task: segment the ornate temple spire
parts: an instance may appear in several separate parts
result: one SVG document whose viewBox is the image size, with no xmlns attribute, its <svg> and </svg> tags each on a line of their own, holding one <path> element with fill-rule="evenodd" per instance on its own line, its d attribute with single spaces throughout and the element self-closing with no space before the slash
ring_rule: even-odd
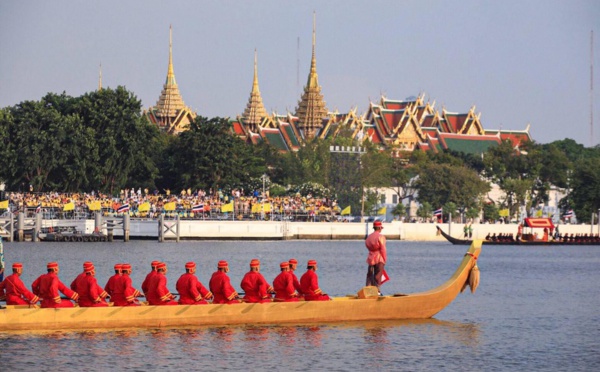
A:
<svg viewBox="0 0 600 372">
<path fill-rule="evenodd" d="M 164 130 L 170 133 L 177 133 L 184 129 L 187 124 L 189 124 L 189 120 L 181 121 L 181 111 L 186 111 L 186 114 L 191 114 L 192 118 L 196 116 L 191 111 L 184 103 L 179 91 L 176 81 L 173 67 L 172 48 L 172 28 L 170 25 L 169 46 L 169 60 L 167 76 L 164 86 L 156 106 L 152 108 L 158 125 Z"/>
<path fill-rule="evenodd" d="M 100 62 L 99 71 L 99 78 L 98 87 L 98 91 L 101 91 L 102 89 L 102 67 Z"/>
<path fill-rule="evenodd" d="M 323 119 L 327 116 L 328 112 L 321 92 L 321 88 L 318 83 L 318 77 L 316 69 L 316 55 L 315 51 L 316 43 L 316 12 L 313 15 L 313 32 L 312 51 L 311 66 L 306 86 L 304 88 L 304 92 L 298 105 L 295 115 L 299 119 L 297 127 L 302 131 L 303 135 L 306 139 L 311 139 L 317 136 L 319 131 L 323 126 Z"/>
<path fill-rule="evenodd" d="M 248 103 L 244 112 L 242 116 L 246 125 L 251 131 L 256 132 L 258 126 L 264 117 L 268 116 L 267 115 L 262 99 L 259 88 L 258 80 L 257 65 L 257 53 L 255 48 L 254 63 L 254 73 L 253 84 Z"/>
</svg>

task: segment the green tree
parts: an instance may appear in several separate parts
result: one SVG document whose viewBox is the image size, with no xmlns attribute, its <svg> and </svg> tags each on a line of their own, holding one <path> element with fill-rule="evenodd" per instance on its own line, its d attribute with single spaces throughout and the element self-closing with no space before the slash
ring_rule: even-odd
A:
<svg viewBox="0 0 600 372">
<path fill-rule="evenodd" d="M 572 207 L 579 221 L 587 223 L 591 222 L 591 215 L 600 209 L 600 163 L 595 159 L 587 158 L 577 163 L 573 174 L 572 189 L 568 197 L 572 203 Z"/>
</svg>

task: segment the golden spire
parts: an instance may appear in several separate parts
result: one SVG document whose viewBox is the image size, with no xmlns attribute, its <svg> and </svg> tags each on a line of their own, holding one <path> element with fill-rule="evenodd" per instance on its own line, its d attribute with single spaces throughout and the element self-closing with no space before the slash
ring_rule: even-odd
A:
<svg viewBox="0 0 600 372">
<path fill-rule="evenodd" d="M 172 57 L 172 26 L 170 25 L 169 46 L 169 58 L 168 71 L 167 75 L 166 84 L 172 84 L 176 85 L 175 77 L 174 73 Z"/>
<path fill-rule="evenodd" d="M 316 69 L 316 12 L 313 15 L 313 32 L 312 53 L 310 73 L 308 77 L 307 84 L 304 88 L 304 92 L 299 103 L 295 114 L 298 118 L 298 122 L 297 126 L 301 131 L 305 139 L 311 139 L 317 136 L 319 131 L 323 126 L 323 119 L 327 117 L 328 113 L 323 96 L 321 93 L 321 88 L 318 83 L 318 77 Z"/>
<path fill-rule="evenodd" d="M 101 91 L 102 89 L 102 67 L 100 62 L 99 71 L 99 78 L 98 87 L 98 91 Z"/>
<path fill-rule="evenodd" d="M 267 116 L 267 112 L 266 111 L 260 94 L 258 82 L 257 63 L 257 52 L 255 48 L 254 63 L 254 73 L 253 84 L 249 100 L 246 108 L 242 116 L 244 120 L 244 122 L 251 131 L 256 132 L 258 126 L 261 122 L 263 118 Z"/>
</svg>

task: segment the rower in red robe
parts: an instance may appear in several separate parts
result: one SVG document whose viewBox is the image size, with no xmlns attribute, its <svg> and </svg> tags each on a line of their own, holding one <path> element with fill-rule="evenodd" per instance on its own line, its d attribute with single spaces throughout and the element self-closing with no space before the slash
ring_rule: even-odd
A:
<svg viewBox="0 0 600 372">
<path fill-rule="evenodd" d="M 192 305 L 208 304 L 207 300 L 211 299 L 213 295 L 210 291 L 206 289 L 196 276 L 196 266 L 195 262 L 186 262 L 185 267 L 186 273 L 182 274 L 176 284 L 176 288 L 179 294 L 179 304 Z"/>
<path fill-rule="evenodd" d="M 214 296 L 213 304 L 228 304 L 239 303 L 239 295 L 231 285 L 230 280 L 227 274 L 229 271 L 228 261 L 222 260 L 218 264 L 218 268 L 216 272 L 214 272 L 209 282 L 209 287 Z"/>
<path fill-rule="evenodd" d="M 289 262 L 288 261 L 280 263 L 281 273 L 274 279 L 273 284 L 275 295 L 274 301 L 279 302 L 294 302 L 298 301 L 298 294 L 294 287 L 293 278 L 290 271 Z"/>
<path fill-rule="evenodd" d="M 166 275 L 167 271 L 167 267 L 166 263 L 162 262 L 158 264 L 157 263 L 156 268 L 157 272 L 150 279 L 148 286 L 148 291 L 146 294 L 146 298 L 150 305 L 176 305 L 179 303 L 173 299 L 175 299 L 175 295 L 171 294 L 167 287 L 167 279 Z"/>
<path fill-rule="evenodd" d="M 245 291 L 244 302 L 251 303 L 260 303 L 271 302 L 271 295 L 274 291 L 273 287 L 269 284 L 260 272 L 260 261 L 257 259 L 252 259 L 250 263 L 250 271 L 246 273 L 241 282 L 241 288 Z"/>
<path fill-rule="evenodd" d="M 34 305 L 39 301 L 39 297 L 30 292 L 26 287 L 20 278 L 23 270 L 23 264 L 15 262 L 12 266 L 13 273 L 4 279 L 4 281 L 0 282 L 0 300 L 5 300 L 7 305 Z"/>
<path fill-rule="evenodd" d="M 114 306 L 139 306 L 140 304 L 137 298 L 143 296 L 140 292 L 132 286 L 132 281 L 130 277 L 132 270 L 132 266 L 128 263 L 123 263 L 122 266 L 122 274 L 120 282 L 120 288 L 122 288 L 124 295 L 124 299 L 117 298 L 114 302 Z"/>
<path fill-rule="evenodd" d="M 124 294 L 122 288 L 121 282 L 122 272 L 122 264 L 114 264 L 114 275 L 109 278 L 104 288 L 113 303 L 115 302 L 115 298 L 124 299 Z"/>
<path fill-rule="evenodd" d="M 297 266 L 298 262 L 295 258 L 291 258 L 288 262 L 289 262 L 290 272 L 293 278 L 293 283 L 295 290 L 299 293 L 298 297 L 300 298 L 302 297 L 301 293 L 301 288 L 300 283 L 295 273 Z"/>
<path fill-rule="evenodd" d="M 80 307 L 103 307 L 108 306 L 105 298 L 109 295 L 103 288 L 99 286 L 95 277 L 95 268 L 92 262 L 86 262 L 83 267 L 84 269 L 83 273 L 79 275 L 71 284 L 71 289 L 78 293 L 80 297 L 78 302 Z"/>
<path fill-rule="evenodd" d="M 149 285 L 152 276 L 153 277 L 156 273 L 156 266 L 161 262 L 156 260 L 151 262 L 151 270 L 147 275 L 145 279 L 142 283 L 142 292 L 147 296 Z"/>
<path fill-rule="evenodd" d="M 309 260 L 307 264 L 307 269 L 306 273 L 302 275 L 300 281 L 302 292 L 306 301 L 326 301 L 331 299 L 328 295 L 322 293 L 322 291 L 319 287 L 318 281 L 318 277 L 316 273 L 317 269 L 317 260 Z"/>
<path fill-rule="evenodd" d="M 41 298 L 41 308 L 55 308 L 72 307 L 74 306 L 72 302 L 68 300 L 62 300 L 60 295 L 61 293 L 75 302 L 79 299 L 78 293 L 70 289 L 63 284 L 58 277 L 59 270 L 59 266 L 57 262 L 51 262 L 47 264 L 47 274 L 44 274 L 37 278 L 32 284 L 32 292 L 36 295 Z"/>
</svg>

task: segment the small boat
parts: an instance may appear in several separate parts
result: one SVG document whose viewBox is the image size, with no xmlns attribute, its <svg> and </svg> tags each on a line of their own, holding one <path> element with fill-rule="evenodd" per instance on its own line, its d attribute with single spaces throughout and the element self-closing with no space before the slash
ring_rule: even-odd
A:
<svg viewBox="0 0 600 372">
<path fill-rule="evenodd" d="M 450 304 L 464 288 L 476 263 L 481 250 L 481 241 L 474 241 L 462 260 L 458 268 L 448 281 L 429 291 L 411 294 L 400 294 L 378 297 L 376 287 L 365 287 L 355 296 L 338 297 L 328 301 L 315 301 L 190 305 L 80 308 L 81 307 L 54 309 L 20 306 L 6 306 L 0 310 L 0 331 L 16 331 L 82 329 L 146 328 L 191 326 L 207 326 L 253 324 L 286 324 L 326 323 L 379 320 L 416 319 L 431 318 Z M 374 290 L 374 295 L 367 295 Z"/>
<path fill-rule="evenodd" d="M 85 233 L 78 231 L 75 227 L 67 226 L 51 228 L 44 228 L 38 233 L 38 237 L 41 241 L 64 242 L 104 242 L 108 241 L 107 235 L 96 232 L 92 233 Z"/>
</svg>

